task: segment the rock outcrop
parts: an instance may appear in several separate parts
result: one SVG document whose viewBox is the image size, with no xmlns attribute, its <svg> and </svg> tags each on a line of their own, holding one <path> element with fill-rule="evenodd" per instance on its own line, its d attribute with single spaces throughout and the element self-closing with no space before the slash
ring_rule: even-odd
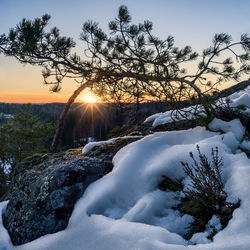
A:
<svg viewBox="0 0 250 250">
<path fill-rule="evenodd" d="M 8 195 L 9 201 L 6 211 L 3 215 L 3 221 L 4 225 L 8 231 L 14 245 L 24 244 L 49 233 L 53 233 L 65 229 L 67 225 L 75 204 L 82 195 L 89 184 L 100 178 L 112 169 L 111 163 L 106 163 L 102 160 L 96 158 L 92 158 L 80 156 L 64 156 L 57 159 L 49 159 L 39 164 L 31 169 L 17 175 L 10 190 Z"/>
</svg>

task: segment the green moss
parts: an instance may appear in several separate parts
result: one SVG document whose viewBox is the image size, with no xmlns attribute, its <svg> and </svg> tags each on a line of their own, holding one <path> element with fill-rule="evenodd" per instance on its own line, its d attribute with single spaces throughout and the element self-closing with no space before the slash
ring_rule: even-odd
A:
<svg viewBox="0 0 250 250">
<path fill-rule="evenodd" d="M 116 126 L 109 132 L 108 136 L 110 137 L 114 137 L 119 136 L 123 131 L 124 133 L 124 129 L 123 126 Z"/>
<path fill-rule="evenodd" d="M 204 117 L 201 117 L 199 118 L 197 123 L 198 123 L 199 126 L 203 126 L 206 127 L 209 131 L 208 125 L 215 117 L 216 116 L 211 116 L 207 117 L 208 116 Z"/>
<path fill-rule="evenodd" d="M 70 149 L 65 152 L 65 154 L 66 156 L 71 155 L 77 156 L 80 155 L 82 156 L 83 155 L 82 151 L 83 147 L 79 147 L 79 148 Z"/>
<path fill-rule="evenodd" d="M 48 153 L 46 154 L 42 154 L 36 153 L 38 154 L 34 154 L 26 158 L 16 166 L 13 170 L 12 175 L 14 175 L 14 176 L 24 171 L 28 170 L 37 165 L 47 160 L 47 159 L 52 155 Z"/>
</svg>

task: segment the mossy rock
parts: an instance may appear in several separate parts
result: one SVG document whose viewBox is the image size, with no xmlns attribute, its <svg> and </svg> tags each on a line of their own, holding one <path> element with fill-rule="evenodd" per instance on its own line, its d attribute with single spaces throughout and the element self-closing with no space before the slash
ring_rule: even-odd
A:
<svg viewBox="0 0 250 250">
<path fill-rule="evenodd" d="M 12 174 L 13 176 L 17 175 L 22 172 L 26 170 L 28 170 L 41 163 L 47 160 L 51 155 L 52 154 L 48 154 L 36 153 L 26 158 L 21 162 L 17 164 L 17 165 L 13 170 Z"/>
<path fill-rule="evenodd" d="M 152 133 L 152 129 L 150 125 L 148 124 L 137 124 L 139 125 L 134 125 L 128 126 L 130 125 L 117 126 L 111 130 L 108 136 L 109 136 L 109 138 L 117 137 L 122 136 L 129 136 L 140 135 L 144 136 Z"/>
<path fill-rule="evenodd" d="M 128 128 L 129 127 L 124 125 L 122 126 L 123 125 L 119 126 L 120 125 L 116 126 L 109 132 L 108 137 L 113 138 L 111 137 L 116 137 L 120 136 L 124 134 L 126 134 L 126 132 Z"/>
<path fill-rule="evenodd" d="M 42 162 L 49 161 L 52 163 L 61 158 L 67 156 L 83 156 L 82 151 L 82 147 L 78 147 L 80 148 L 71 149 L 64 151 L 63 151 L 56 153 L 45 153 L 47 154 L 41 153 L 37 153 L 25 158 L 22 162 L 18 163 L 17 165 L 13 170 L 12 176 L 13 174 L 13 176 L 17 175 L 22 172 L 28 170 L 32 169 L 33 167 L 42 163 Z"/>
<path fill-rule="evenodd" d="M 175 121 L 173 122 L 160 125 L 159 125 L 152 129 L 156 132 L 165 131 L 183 130 L 184 130 L 188 129 L 193 128 L 199 125 L 199 121 L 197 120 L 182 120 L 178 121 Z"/>
<path fill-rule="evenodd" d="M 65 152 L 66 157 L 67 156 L 69 155 L 78 156 L 82 156 L 83 155 L 82 151 L 83 147 L 79 147 L 79 148 L 70 149 Z"/>
<path fill-rule="evenodd" d="M 44 235 L 53 233 L 65 229 L 67 225 L 75 204 L 84 192 L 88 185 L 100 178 L 110 171 L 110 165 L 101 160 L 86 157 L 76 156 L 64 156 L 57 159 L 52 163 L 51 159 L 45 161 L 29 170 L 24 171 L 16 176 L 9 190 L 8 195 L 9 202 L 3 217 L 3 224 L 8 231 L 13 244 L 17 245 L 26 243 L 36 239 Z"/>
<path fill-rule="evenodd" d="M 114 143 L 106 144 L 101 146 L 97 146 L 93 147 L 90 151 L 84 154 L 84 156 L 93 157 L 95 157 L 104 160 L 108 162 L 111 162 L 115 154 L 122 148 L 131 143 L 140 139 L 141 139 L 140 137 L 136 137 L 134 138 L 118 138 Z"/>
</svg>

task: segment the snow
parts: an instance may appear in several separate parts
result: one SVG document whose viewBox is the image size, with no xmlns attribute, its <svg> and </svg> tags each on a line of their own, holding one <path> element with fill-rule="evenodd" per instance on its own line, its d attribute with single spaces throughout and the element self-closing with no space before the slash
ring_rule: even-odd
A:
<svg viewBox="0 0 250 250">
<path fill-rule="evenodd" d="M 101 146 L 109 144 L 113 144 L 117 141 L 115 140 L 122 139 L 139 138 L 143 137 L 141 136 L 122 136 L 124 137 L 119 137 L 110 139 L 105 141 L 90 142 L 83 147 L 82 152 L 83 153 L 88 153 L 93 148 L 97 146 Z"/>
<path fill-rule="evenodd" d="M 196 244 L 204 244 L 209 243 L 212 241 L 207 238 L 211 232 L 212 233 L 214 230 L 218 231 L 220 230 L 222 226 L 220 222 L 220 220 L 217 216 L 213 215 L 213 216 L 208 223 L 206 227 L 206 230 L 203 232 L 198 233 L 194 234 L 190 240 L 191 243 Z"/>
<path fill-rule="evenodd" d="M 191 243 L 196 244 L 201 244 L 210 243 L 211 241 L 207 238 L 209 234 L 207 234 L 209 233 L 205 231 L 205 232 L 198 233 L 194 234 L 190 240 Z"/>
<path fill-rule="evenodd" d="M 208 222 L 207 226 L 207 230 L 209 233 L 213 231 L 213 229 L 217 230 L 218 232 L 222 227 L 222 226 L 219 218 L 215 215 L 213 215 L 213 216 L 209 222 Z"/>
<path fill-rule="evenodd" d="M 150 116 L 145 119 L 144 123 L 152 122 L 152 126 L 154 127 L 165 124 L 170 123 L 174 121 L 184 120 L 186 119 L 191 120 L 195 118 L 195 113 L 201 116 L 206 116 L 203 107 L 199 105 L 195 106 L 192 106 L 182 109 L 177 112 L 175 111 L 177 110 L 171 110 L 164 112 L 158 113 Z M 223 104 L 228 97 L 230 101 L 230 107 L 235 108 L 240 107 L 238 106 L 242 105 L 247 109 L 241 112 L 244 112 L 250 114 L 250 86 L 249 86 L 243 90 L 234 93 L 226 98 L 222 98 L 217 101 L 217 105 L 223 105 L 222 102 Z"/>
<path fill-rule="evenodd" d="M 230 107 L 237 107 L 241 105 L 243 105 L 247 107 L 246 112 L 248 112 L 249 114 L 250 108 L 250 86 L 248 86 L 248 87 L 243 90 L 242 90 L 231 95 L 229 97 L 231 101 Z"/>
<path fill-rule="evenodd" d="M 27 244 L 15 247 L 11 243 L 7 233 L 3 226 L 0 217 L 0 249 L 35 250 L 43 249 L 58 250 L 110 250 L 114 249 L 125 250 L 163 250 L 167 249 L 174 250 L 222 250 L 249 249 L 250 239 L 250 160 L 239 148 L 249 148 L 249 142 L 244 137 L 245 129 L 238 119 L 228 122 L 215 119 L 208 126 L 212 131 L 208 131 L 204 126 L 186 130 L 154 133 L 128 145 L 120 150 L 113 158 L 114 168 L 112 172 L 90 185 L 77 203 L 70 219 L 68 227 L 63 231 L 44 236 Z M 189 151 L 193 152 L 195 159 L 197 157 L 196 145 L 199 145 L 202 154 L 206 154 L 209 159 L 211 158 L 211 149 L 217 147 L 224 163 L 221 171 L 228 202 L 236 202 L 240 200 L 240 207 L 236 209 L 227 227 L 222 230 L 219 217 L 213 216 L 207 225 L 205 231 L 194 234 L 189 242 L 183 238 L 189 224 L 193 220 L 192 216 L 181 214 L 172 208 L 178 203 L 177 198 L 182 196 L 182 192 L 162 191 L 158 189 L 158 184 L 164 175 L 173 180 L 182 178 L 185 189 L 190 183 L 190 179 L 186 176 L 180 163 L 181 161 L 190 163 Z M 90 143 L 86 145 L 83 152 L 87 152 L 95 146 L 116 142 L 117 137 L 107 141 Z M 152 121 L 168 119 L 164 112 L 147 119 Z M 213 242 L 207 238 L 213 228 L 219 231 L 214 237 Z M 0 211 L 4 212 L 7 202 L 1 202 Z M 234 104 L 242 96 L 233 95 Z"/>
<path fill-rule="evenodd" d="M 1 202 L 0 205 L 0 212 L 1 210 L 0 215 L 0 250 L 2 250 L 6 249 L 11 246 L 11 241 L 8 234 L 7 230 L 3 227 L 2 221 L 2 217 L 1 215 L 5 210 L 8 202 L 6 200 L 5 202 Z"/>
<path fill-rule="evenodd" d="M 245 127 L 243 127 L 239 119 L 235 119 L 229 122 L 223 121 L 219 119 L 215 118 L 214 118 L 212 122 L 211 122 L 208 127 L 210 127 L 208 128 L 214 131 L 220 131 L 220 130 L 224 132 L 228 132 L 232 131 L 234 134 L 237 140 L 240 141 L 242 140 L 245 133 Z"/>
<path fill-rule="evenodd" d="M 14 117 L 12 114 L 8 114 L 2 113 L 0 111 L 0 118 L 11 119 Z"/>
<path fill-rule="evenodd" d="M 0 165 L 3 169 L 4 173 L 9 174 L 11 171 L 11 165 L 8 163 L 3 163 L 0 159 Z"/>
<path fill-rule="evenodd" d="M 104 141 L 90 142 L 83 147 L 82 152 L 82 153 L 86 153 L 90 151 L 93 148 L 97 146 L 102 146 L 107 144 L 111 144 L 115 143 L 116 139 L 117 138 L 114 138 Z"/>
<path fill-rule="evenodd" d="M 242 148 L 250 151 L 250 141 L 248 140 L 244 140 L 240 145 L 241 149 Z"/>
<path fill-rule="evenodd" d="M 163 113 L 158 113 L 148 117 L 144 122 L 145 123 L 149 122 L 153 122 L 152 126 L 155 127 L 164 124 L 169 123 L 174 121 L 185 120 L 187 119 L 190 120 L 194 119 L 197 114 L 200 116 L 205 116 L 204 108 L 202 106 L 198 105 L 199 106 L 193 106 L 185 108 L 176 112 L 176 110 L 170 110 Z"/>
</svg>

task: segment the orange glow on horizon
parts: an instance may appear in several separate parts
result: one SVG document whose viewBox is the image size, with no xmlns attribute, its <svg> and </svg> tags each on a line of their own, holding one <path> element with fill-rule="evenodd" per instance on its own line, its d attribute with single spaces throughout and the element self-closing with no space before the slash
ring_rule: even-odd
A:
<svg viewBox="0 0 250 250">
<path fill-rule="evenodd" d="M 59 93 L 53 93 L 49 92 L 47 93 L 17 92 L 3 92 L 1 93 L 0 94 L 0 102 L 13 103 L 66 103 L 71 95 L 72 93 L 65 94 Z M 92 94 L 90 90 L 86 90 L 81 94 L 79 96 L 76 100 L 76 102 L 96 103 L 100 103 L 101 99 L 93 94 Z"/>
<path fill-rule="evenodd" d="M 42 91 L 38 92 L 26 92 L 20 91 L 16 92 L 6 91 L 0 91 L 0 102 L 13 103 L 66 103 L 72 94 L 72 93 L 74 93 L 68 90 L 66 91 L 57 93 L 45 92 Z M 81 93 L 75 101 L 76 102 L 83 102 L 92 104 L 97 103 L 102 103 L 102 101 L 100 97 L 94 95 L 89 89 L 87 89 Z M 234 85 L 234 83 L 228 83 L 223 86 L 220 87 L 221 90 L 230 87 Z M 140 102 L 144 103 L 142 102 L 158 101 L 157 100 L 146 98 Z M 103 101 L 106 103 L 110 103 L 114 102 L 114 100 L 111 100 L 107 101 Z"/>
<path fill-rule="evenodd" d="M 64 103 L 68 101 L 69 96 L 65 95 L 55 94 L 47 93 L 49 94 L 30 93 L 25 93 L 19 92 L 17 93 L 0 93 L 0 102 L 15 103 L 54 103 L 52 102 Z"/>
</svg>

